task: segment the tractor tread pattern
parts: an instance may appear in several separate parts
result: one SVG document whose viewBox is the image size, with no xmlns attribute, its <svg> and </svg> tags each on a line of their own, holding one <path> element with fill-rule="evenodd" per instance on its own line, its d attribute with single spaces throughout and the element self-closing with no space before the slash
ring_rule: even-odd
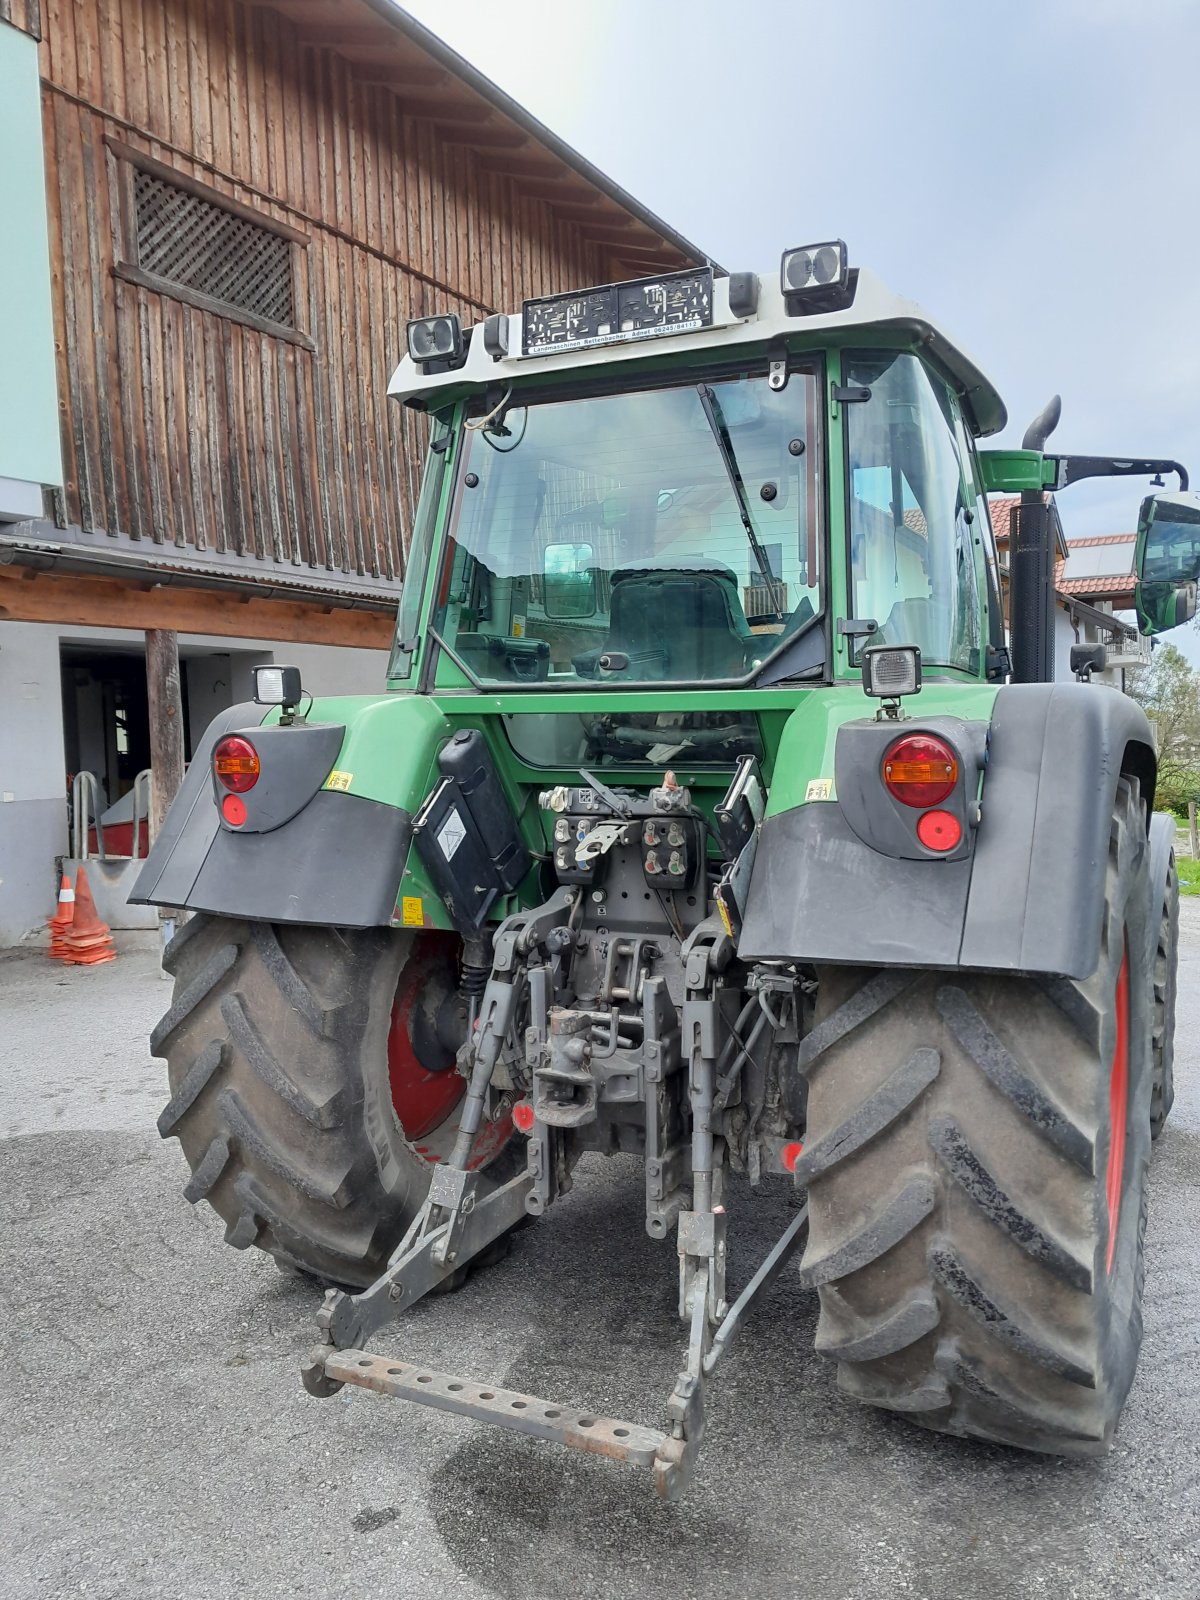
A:
<svg viewBox="0 0 1200 1600">
<path fill-rule="evenodd" d="M 996 1088 L 1009 1098 L 1041 1136 L 1054 1145 L 1086 1172 L 1094 1171 L 1094 1142 L 1060 1110 L 1004 1045 L 963 990 L 948 984 L 937 992 L 937 1010 L 959 1044 Z"/>
<path fill-rule="evenodd" d="M 944 1377 L 968 1396 L 968 1417 L 970 1398 L 983 1403 L 990 1435 L 1002 1442 L 1024 1443 L 1051 1429 L 1061 1447 L 1076 1445 L 1102 1447 L 1105 1439 L 1100 1429 L 1081 1428 L 1073 1415 L 1064 1409 L 1048 1406 L 1042 1396 L 1027 1388 L 999 1378 L 994 1371 L 984 1369 L 979 1362 L 965 1357 L 960 1351 L 951 1348 L 939 1353 L 938 1366 Z M 962 1431 L 976 1432 L 972 1427 Z"/>
<path fill-rule="evenodd" d="M 935 1295 L 919 1287 L 882 1316 L 872 1320 L 856 1315 L 830 1285 L 826 1287 L 815 1343 L 818 1353 L 831 1359 L 852 1362 L 874 1361 L 905 1348 L 932 1331 L 940 1321 L 940 1310 Z"/>
<path fill-rule="evenodd" d="M 937 1198 L 935 1185 L 927 1178 L 919 1177 L 909 1182 L 873 1216 L 834 1249 L 811 1260 L 806 1256 L 800 1271 L 801 1283 L 813 1288 L 834 1278 L 842 1278 L 870 1264 L 892 1249 L 919 1225 L 933 1209 Z"/>
<path fill-rule="evenodd" d="M 167 1138 L 173 1135 L 180 1120 L 191 1107 L 222 1064 L 225 1047 L 222 1041 L 212 1040 L 205 1046 L 189 1069 L 180 1086 L 156 1120 L 160 1137 Z"/>
<path fill-rule="evenodd" d="M 241 995 L 234 993 L 225 996 L 220 1002 L 220 1011 L 228 1028 L 230 1037 L 250 1067 L 267 1086 L 296 1113 L 315 1128 L 326 1131 L 337 1123 L 339 1107 L 337 1094 L 320 1101 L 298 1086 L 284 1071 L 251 1019 Z"/>
<path fill-rule="evenodd" d="M 174 978 L 191 942 L 207 929 L 208 924 L 205 918 L 198 918 L 194 916 L 176 927 L 176 931 L 163 952 L 161 964 L 165 972 Z"/>
<path fill-rule="evenodd" d="M 1073 1254 L 1056 1240 L 1023 1209 L 1015 1204 L 973 1149 L 956 1121 L 951 1116 L 934 1116 L 928 1123 L 929 1143 L 950 1175 L 969 1199 L 1021 1249 L 1073 1287 L 1091 1293 L 1093 1280 L 1091 1265 Z"/>
<path fill-rule="evenodd" d="M 967 1268 L 959 1252 L 944 1243 L 934 1247 L 928 1254 L 933 1277 L 951 1296 L 993 1336 L 1010 1344 L 1023 1355 L 1045 1369 L 1084 1387 L 1095 1388 L 1094 1372 L 1057 1345 L 1045 1331 L 1034 1327 L 1032 1317 L 1006 1305 L 999 1290 L 985 1288 L 980 1267 Z"/>
<path fill-rule="evenodd" d="M 324 1034 L 329 1017 L 287 957 L 274 927 L 269 923 L 256 922 L 251 925 L 251 936 L 259 958 L 287 1003 L 297 1011 L 314 1031 Z"/>
<path fill-rule="evenodd" d="M 278 1142 L 260 1129 L 248 1112 L 242 1099 L 233 1088 L 224 1088 L 219 1097 L 219 1109 L 223 1123 L 240 1151 L 253 1155 L 256 1160 L 299 1192 L 324 1205 L 338 1210 L 348 1202 L 348 1172 L 334 1183 L 322 1175 L 305 1170 L 285 1153 Z"/>
<path fill-rule="evenodd" d="M 1173 1018 L 1177 985 L 1179 910 L 1178 873 L 1173 851 L 1170 858 L 1154 956 L 1154 1030 L 1153 1035 L 1154 1073 L 1151 1101 L 1151 1132 L 1154 1139 L 1160 1138 L 1174 1101 L 1173 1050 Z"/>
<path fill-rule="evenodd" d="M 174 998 L 167 1012 L 151 1032 L 149 1044 L 151 1054 L 160 1056 L 165 1053 L 164 1047 L 176 1030 L 184 1024 L 236 962 L 239 948 L 230 942 L 221 946 L 207 961 L 196 977 Z"/>
<path fill-rule="evenodd" d="M 938 1050 L 923 1048 L 918 1050 L 903 1064 L 834 1131 L 815 1144 L 806 1147 L 792 1170 L 796 1185 L 805 1186 L 815 1177 L 827 1171 L 853 1154 L 887 1127 L 908 1109 L 932 1082 L 941 1067 Z"/>
<path fill-rule="evenodd" d="M 194 1204 L 207 1197 L 222 1175 L 230 1159 L 231 1152 L 229 1142 L 222 1136 L 218 1135 L 212 1139 L 192 1174 L 184 1190 L 185 1199 Z"/>
<path fill-rule="evenodd" d="M 876 974 L 826 1020 L 815 1027 L 800 1041 L 797 1060 L 800 1071 L 806 1075 L 818 1065 L 821 1058 L 833 1045 L 842 1041 L 876 1014 L 914 981 L 914 974 L 904 969 L 886 969 Z"/>
</svg>

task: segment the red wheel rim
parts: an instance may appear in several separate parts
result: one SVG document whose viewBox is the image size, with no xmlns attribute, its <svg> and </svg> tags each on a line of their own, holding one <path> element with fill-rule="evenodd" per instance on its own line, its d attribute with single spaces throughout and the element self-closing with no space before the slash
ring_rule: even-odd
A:
<svg viewBox="0 0 1200 1600">
<path fill-rule="evenodd" d="M 430 1072 L 418 1059 L 411 1038 L 413 1012 L 431 986 L 452 987 L 456 981 L 455 958 L 458 942 L 452 935 L 426 935 L 402 969 L 393 1006 L 387 1044 L 388 1066 L 393 1106 L 404 1137 L 424 1159 L 434 1165 L 447 1158 L 458 1128 L 454 1113 L 465 1093 L 466 1084 L 449 1060 L 445 1070 Z M 497 1122 L 485 1124 L 477 1139 L 469 1165 L 473 1169 L 492 1160 L 514 1132 L 510 1115 Z"/>
<path fill-rule="evenodd" d="M 1110 1140 L 1106 1177 L 1106 1195 L 1109 1225 L 1106 1270 L 1111 1276 L 1115 1257 L 1124 1173 L 1128 1102 L 1129 987 L 1128 952 L 1125 948 L 1116 988 L 1116 1039 L 1110 1074 L 1109 1101 Z"/>
</svg>

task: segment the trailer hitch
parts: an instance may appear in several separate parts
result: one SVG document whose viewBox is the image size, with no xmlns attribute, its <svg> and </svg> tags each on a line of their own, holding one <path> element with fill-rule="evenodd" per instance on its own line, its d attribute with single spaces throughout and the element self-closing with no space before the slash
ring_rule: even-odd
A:
<svg viewBox="0 0 1200 1600">
<path fill-rule="evenodd" d="M 453 1413 L 653 1471 L 657 1494 L 667 1500 L 678 1500 L 691 1482 L 705 1426 L 705 1382 L 726 1351 L 746 1312 L 803 1242 L 807 1225 L 807 1205 L 799 1209 L 731 1308 L 720 1304 L 720 1321 L 713 1320 L 714 1300 L 724 1269 L 724 1213 L 683 1213 L 680 1218 L 680 1264 L 689 1334 L 686 1360 L 666 1404 L 667 1427 L 656 1430 L 543 1398 L 454 1376 L 362 1348 L 360 1343 L 404 1305 L 410 1305 L 438 1280 L 431 1270 L 431 1243 L 438 1231 L 425 1234 L 364 1295 L 349 1297 L 330 1290 L 317 1320 L 323 1340 L 312 1348 L 302 1364 L 302 1381 L 310 1394 L 327 1398 L 348 1384 Z M 459 1236 L 464 1260 L 473 1250 L 478 1230 L 490 1238 L 527 1183 L 523 1175 L 477 1202 Z"/>
<path fill-rule="evenodd" d="M 459 1132 L 449 1163 L 436 1168 L 423 1206 L 380 1277 L 359 1295 L 330 1290 L 318 1315 L 319 1340 L 302 1363 L 302 1382 L 313 1396 L 328 1397 L 349 1384 L 474 1418 L 592 1453 L 652 1468 L 659 1496 L 678 1499 L 691 1480 L 704 1430 L 705 1381 L 721 1359 L 747 1310 L 796 1250 L 806 1233 L 807 1205 L 800 1208 L 731 1308 L 725 1297 L 727 1215 L 716 1199 L 713 1116 L 719 1009 L 711 985 L 727 957 L 728 943 L 717 927 L 696 929 L 683 949 L 688 992 L 681 1014 L 690 1070 L 688 1087 L 692 1116 L 692 1209 L 678 1212 L 679 1311 L 689 1330 L 686 1358 L 666 1405 L 667 1426 L 661 1431 L 416 1366 L 363 1348 L 373 1333 L 495 1242 L 528 1212 L 541 1210 L 534 1145 L 528 1170 L 498 1187 L 467 1167 L 492 1075 L 516 1018 L 519 986 L 530 981 L 534 1009 L 544 1008 L 545 968 L 526 978 L 517 958 L 550 938 L 560 905 L 504 923 L 496 942 L 496 960 L 481 1005 Z"/>
</svg>

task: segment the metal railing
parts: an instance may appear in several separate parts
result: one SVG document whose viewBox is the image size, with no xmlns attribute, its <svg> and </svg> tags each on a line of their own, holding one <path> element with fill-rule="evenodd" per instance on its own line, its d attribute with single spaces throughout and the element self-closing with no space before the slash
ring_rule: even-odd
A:
<svg viewBox="0 0 1200 1600">
<path fill-rule="evenodd" d="M 71 794 L 72 834 L 72 860 L 85 861 L 90 857 L 90 826 L 96 827 L 97 857 L 106 858 L 98 780 L 92 772 L 82 771 L 74 775 Z M 145 768 L 135 776 L 133 788 L 133 816 L 129 859 L 138 859 L 142 824 L 144 824 L 148 842 L 151 770 Z"/>
</svg>

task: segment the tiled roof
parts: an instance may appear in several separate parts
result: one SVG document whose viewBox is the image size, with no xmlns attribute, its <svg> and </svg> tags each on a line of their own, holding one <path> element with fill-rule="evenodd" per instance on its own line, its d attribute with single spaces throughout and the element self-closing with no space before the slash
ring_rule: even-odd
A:
<svg viewBox="0 0 1200 1600">
<path fill-rule="evenodd" d="M 1055 584 L 1058 591 L 1063 594 L 1083 599 L 1101 598 L 1112 599 L 1118 596 L 1128 596 L 1131 604 L 1134 582 L 1132 574 L 1069 578 L 1065 578 L 1060 575 L 1064 563 L 1059 563 L 1056 573 Z"/>
<path fill-rule="evenodd" d="M 1019 503 L 1019 497 L 997 497 L 989 500 L 989 508 L 994 534 L 999 545 L 1006 545 L 1011 537 L 1011 519 L 1013 510 Z"/>
<path fill-rule="evenodd" d="M 988 498 L 988 507 L 993 529 L 1002 563 L 1006 560 L 1008 548 L 1011 541 L 1013 512 L 1021 503 L 1020 496 L 998 496 Z M 1051 513 L 1055 524 L 1057 549 L 1062 553 L 1067 547 L 1056 505 L 1049 494 L 1043 497 L 1051 503 Z"/>
</svg>

